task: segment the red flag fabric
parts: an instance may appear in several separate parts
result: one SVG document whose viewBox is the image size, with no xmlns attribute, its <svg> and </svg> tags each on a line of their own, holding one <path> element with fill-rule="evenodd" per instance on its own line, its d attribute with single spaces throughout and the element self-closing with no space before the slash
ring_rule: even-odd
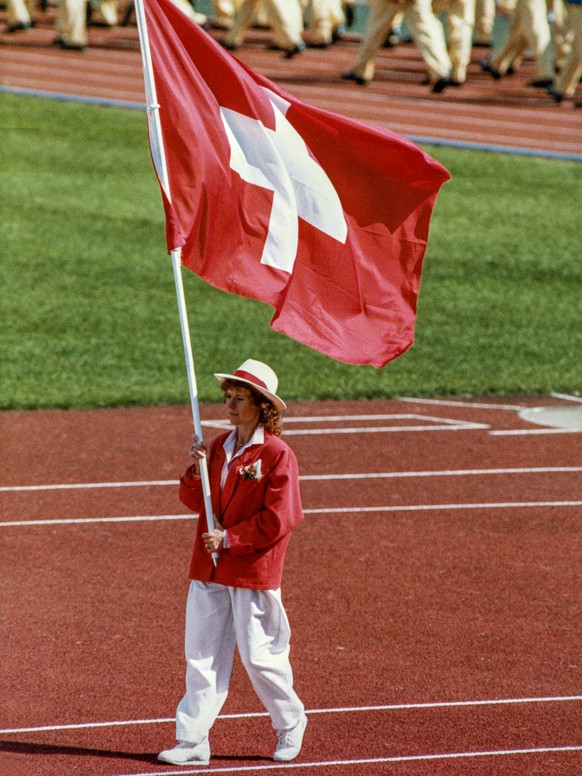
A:
<svg viewBox="0 0 582 776">
<path fill-rule="evenodd" d="M 429 221 L 440 186 L 450 178 L 448 171 L 411 142 L 397 134 L 309 106 L 241 63 L 167 0 L 144 0 L 170 192 L 163 192 L 168 250 L 181 248 L 183 264 L 214 287 L 270 304 L 276 309 L 270 327 L 345 363 L 383 366 L 412 346 L 422 263 L 428 239 Z"/>
</svg>

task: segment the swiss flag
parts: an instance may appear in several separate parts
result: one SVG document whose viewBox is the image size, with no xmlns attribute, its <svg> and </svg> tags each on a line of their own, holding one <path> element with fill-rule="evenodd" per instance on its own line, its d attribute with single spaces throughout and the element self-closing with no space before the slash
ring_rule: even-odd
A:
<svg viewBox="0 0 582 776">
<path fill-rule="evenodd" d="M 416 305 L 432 210 L 440 186 L 450 178 L 448 171 L 412 143 L 397 134 L 308 106 L 238 61 L 167 0 L 144 0 L 150 48 L 170 191 L 164 192 L 168 250 L 182 248 L 182 263 L 207 282 L 223 290 L 267 303 L 276 308 L 271 327 L 339 361 L 381 367 L 408 349 L 413 342 Z M 152 155 L 158 168 L 156 149 L 152 145 Z"/>
</svg>

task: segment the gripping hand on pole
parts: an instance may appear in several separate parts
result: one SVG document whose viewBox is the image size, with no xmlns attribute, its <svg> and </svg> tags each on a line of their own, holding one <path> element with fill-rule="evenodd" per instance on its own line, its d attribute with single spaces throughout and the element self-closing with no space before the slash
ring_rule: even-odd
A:
<svg viewBox="0 0 582 776">
<path fill-rule="evenodd" d="M 208 522 L 208 531 L 201 536 L 208 552 L 212 554 L 214 564 L 216 565 L 218 558 L 218 552 L 224 547 L 224 530 L 221 525 L 217 523 L 211 511 Z M 208 474 L 206 462 L 207 448 L 203 441 L 195 434 L 193 437 L 193 442 L 189 450 L 191 457 L 197 461 L 199 466 L 201 476 L 203 480 L 203 491 L 209 490 L 208 483 Z"/>
</svg>

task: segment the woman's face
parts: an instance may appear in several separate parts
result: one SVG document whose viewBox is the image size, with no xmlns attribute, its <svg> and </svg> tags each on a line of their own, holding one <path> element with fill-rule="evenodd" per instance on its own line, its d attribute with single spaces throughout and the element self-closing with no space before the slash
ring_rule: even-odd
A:
<svg viewBox="0 0 582 776">
<path fill-rule="evenodd" d="M 224 394 L 224 399 L 227 411 L 229 421 L 233 426 L 254 427 L 258 424 L 260 414 L 260 407 L 255 404 L 251 391 L 243 387 L 234 387 L 232 386 L 227 388 Z"/>
</svg>

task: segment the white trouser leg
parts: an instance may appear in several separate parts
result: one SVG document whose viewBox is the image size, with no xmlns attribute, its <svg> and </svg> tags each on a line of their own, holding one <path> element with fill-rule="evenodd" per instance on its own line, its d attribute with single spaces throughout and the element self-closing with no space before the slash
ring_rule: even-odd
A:
<svg viewBox="0 0 582 776">
<path fill-rule="evenodd" d="M 241 658 L 257 695 L 269 713 L 275 730 L 290 729 L 297 724 L 304 710 L 302 703 L 293 689 L 293 675 L 289 659 L 290 643 L 290 629 L 279 590 L 267 591 L 228 587 L 216 584 L 193 581 L 190 586 L 186 611 L 185 651 L 187 663 L 186 678 L 186 693 L 178 706 L 176 717 L 176 739 L 199 743 L 207 737 L 227 697 L 236 640 Z"/>
<path fill-rule="evenodd" d="M 273 727 L 278 730 L 292 729 L 298 723 L 304 710 L 303 705 L 293 688 L 293 675 L 289 659 L 290 645 L 290 628 L 286 613 L 282 603 L 280 590 L 270 590 L 266 591 L 237 588 L 230 588 L 234 615 L 237 644 L 241 658 L 255 691 L 271 717 Z"/>
<path fill-rule="evenodd" d="M 186 694 L 178 706 L 176 717 L 176 739 L 199 743 L 206 738 L 227 697 L 234 653 L 235 640 L 229 588 L 220 585 L 191 581 L 186 610 L 185 653 L 187 662 L 186 677 Z"/>
</svg>

